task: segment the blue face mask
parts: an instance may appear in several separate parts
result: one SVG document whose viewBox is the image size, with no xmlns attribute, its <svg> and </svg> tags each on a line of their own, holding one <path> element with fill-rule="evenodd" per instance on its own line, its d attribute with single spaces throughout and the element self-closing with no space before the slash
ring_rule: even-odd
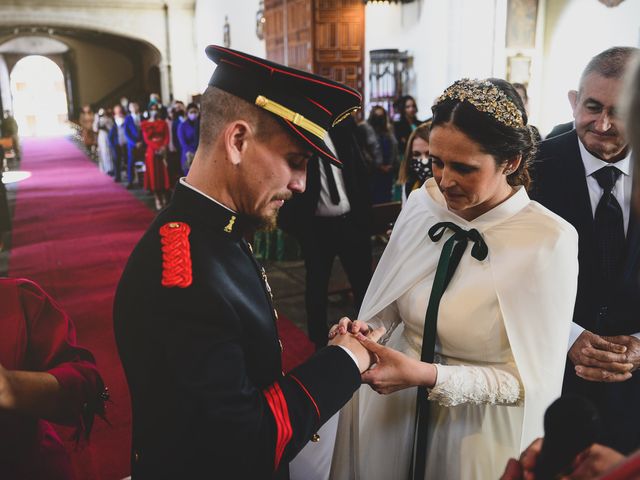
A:
<svg viewBox="0 0 640 480">
<path fill-rule="evenodd" d="M 198 113 L 188 113 L 188 119 L 191 121 L 195 121 L 198 117 Z"/>
</svg>

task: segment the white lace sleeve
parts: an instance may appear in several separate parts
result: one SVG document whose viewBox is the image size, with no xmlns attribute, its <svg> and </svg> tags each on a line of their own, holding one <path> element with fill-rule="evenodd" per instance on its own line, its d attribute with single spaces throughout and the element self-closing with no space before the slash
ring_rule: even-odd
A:
<svg viewBox="0 0 640 480">
<path fill-rule="evenodd" d="M 438 370 L 436 385 L 430 391 L 428 396 L 429 400 L 437 402 L 441 405 L 449 407 L 466 403 L 481 404 L 522 405 L 523 389 L 515 366 L 506 364 L 493 366 L 456 366 L 436 364 Z"/>
<path fill-rule="evenodd" d="M 382 326 L 384 326 L 386 330 L 385 334 L 382 336 L 378 343 L 385 345 L 394 331 L 401 322 L 398 310 L 397 303 L 394 301 L 366 322 L 370 328 L 376 328 Z"/>
</svg>

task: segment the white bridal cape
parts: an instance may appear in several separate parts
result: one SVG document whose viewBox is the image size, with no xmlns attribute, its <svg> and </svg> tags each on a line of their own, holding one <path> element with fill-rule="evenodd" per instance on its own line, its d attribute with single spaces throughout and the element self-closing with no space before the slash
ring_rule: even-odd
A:
<svg viewBox="0 0 640 480">
<path fill-rule="evenodd" d="M 560 395 L 577 282 L 578 235 L 571 225 L 532 200 L 521 186 L 508 200 L 470 222 L 450 212 L 433 178 L 411 194 L 401 213 L 363 301 L 358 318 L 374 326 L 385 325 L 387 333 L 381 342 L 414 358 L 420 358 L 425 311 L 443 243 L 454 233 L 448 230 L 437 244 L 428 237 L 428 229 L 438 222 L 451 222 L 467 230 L 477 228 L 490 250 L 487 259 L 479 261 L 471 256 L 471 241 L 440 303 L 436 345 L 437 383 L 428 395 L 431 403 L 426 479 L 498 479 L 507 461 L 543 433 L 543 418 L 546 407 Z M 309 444 L 291 464 L 291 479 L 328 479 L 331 464 L 331 479 L 407 479 L 413 442 L 416 389 L 412 388 L 382 396 L 364 385 L 338 415 L 320 430 L 321 442 Z"/>
</svg>

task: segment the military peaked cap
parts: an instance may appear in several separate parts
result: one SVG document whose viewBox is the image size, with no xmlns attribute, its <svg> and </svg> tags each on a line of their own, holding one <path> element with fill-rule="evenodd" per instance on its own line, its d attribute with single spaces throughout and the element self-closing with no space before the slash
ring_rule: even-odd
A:
<svg viewBox="0 0 640 480">
<path fill-rule="evenodd" d="M 360 93 L 349 87 L 322 77 L 288 67 L 240 52 L 214 45 L 206 47 L 206 55 L 218 65 L 209 84 L 243 99 L 271 113 L 294 134 L 315 152 L 327 158 L 338 166 L 342 165 L 325 143 L 328 130 L 337 124 L 361 106 L 362 97 Z"/>
</svg>

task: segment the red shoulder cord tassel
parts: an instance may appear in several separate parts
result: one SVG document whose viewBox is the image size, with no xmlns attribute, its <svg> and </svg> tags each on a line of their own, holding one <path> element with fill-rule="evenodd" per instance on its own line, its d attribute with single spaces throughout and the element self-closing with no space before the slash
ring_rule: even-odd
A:
<svg viewBox="0 0 640 480">
<path fill-rule="evenodd" d="M 192 266 L 190 252 L 190 247 L 188 236 L 190 232 L 190 228 L 186 223 L 180 222 L 171 222 L 162 226 L 159 231 L 161 237 L 163 270 L 162 275 L 162 285 L 165 287 L 176 287 L 185 288 L 191 285 L 192 281 Z"/>
</svg>

